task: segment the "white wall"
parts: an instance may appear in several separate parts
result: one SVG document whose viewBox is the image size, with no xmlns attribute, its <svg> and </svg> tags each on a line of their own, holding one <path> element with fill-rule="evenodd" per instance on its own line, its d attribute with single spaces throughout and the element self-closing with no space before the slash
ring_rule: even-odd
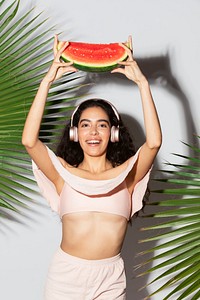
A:
<svg viewBox="0 0 200 300">
<path fill-rule="evenodd" d="M 57 24 L 57 29 L 51 34 L 62 31 L 62 40 L 72 40 L 99 43 L 125 41 L 130 33 L 133 37 L 135 58 L 140 62 L 151 83 L 153 95 L 159 112 L 164 138 L 163 145 L 158 157 L 159 166 L 166 160 L 173 161 L 174 159 L 170 152 L 179 152 L 183 153 L 187 150 L 181 145 L 180 141 L 192 141 L 192 133 L 200 134 L 199 106 L 200 94 L 199 86 L 200 46 L 199 30 L 200 26 L 199 12 L 200 8 L 200 2 L 196 0 L 178 0 L 174 1 L 164 0 L 125 0 L 121 1 L 115 0 L 102 0 L 98 1 L 86 0 L 82 1 L 54 0 L 49 1 L 41 0 L 21 1 L 21 9 L 25 10 L 36 5 L 36 12 L 44 11 L 44 15 L 51 17 L 50 23 Z M 59 244 L 60 236 L 60 222 L 57 216 L 53 215 L 42 198 L 36 200 L 36 203 L 31 203 L 32 211 L 24 211 L 25 215 L 17 216 L 18 222 L 14 222 L 10 220 L 1 220 L 0 235 L 0 270 L 1 300 L 42 300 L 42 291 L 48 266 L 51 256 Z M 119 110 L 125 115 L 136 120 L 143 129 L 143 123 L 139 95 L 136 87 L 129 83 L 120 76 L 91 76 L 91 80 L 95 80 L 96 84 L 89 92 L 93 95 L 111 100 Z M 129 231 L 123 252 L 127 266 L 128 286 L 128 300 L 141 300 L 147 291 L 137 292 L 137 288 L 144 283 L 143 279 L 132 279 L 132 267 L 135 263 L 134 254 L 141 249 L 137 242 L 141 235 L 139 229 L 142 220 L 138 219 Z M 153 300 L 162 300 L 162 294 L 151 298 Z"/>
</svg>

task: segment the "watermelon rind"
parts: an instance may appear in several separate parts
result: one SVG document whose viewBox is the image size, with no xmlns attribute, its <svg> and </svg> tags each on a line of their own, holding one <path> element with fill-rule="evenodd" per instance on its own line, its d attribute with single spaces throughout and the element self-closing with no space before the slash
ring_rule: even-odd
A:
<svg viewBox="0 0 200 300">
<path fill-rule="evenodd" d="M 104 65 L 99 66 L 82 64 L 79 63 L 74 61 L 73 63 L 74 67 L 80 70 L 87 72 L 109 72 L 118 67 L 119 66 L 118 62 L 114 64 L 110 65 L 108 65 L 102 66 Z M 62 58 L 65 62 L 70 62 L 70 60 L 67 60 L 63 55 Z M 123 61 L 127 59 L 126 58 L 122 60 L 119 61 Z"/>
<path fill-rule="evenodd" d="M 73 61 L 73 63 L 74 67 L 80 70 L 87 72 L 98 72 L 96 73 L 103 72 L 109 72 L 118 67 L 119 66 L 118 62 L 126 60 L 128 56 L 125 50 L 123 54 L 123 55 L 116 60 L 113 60 L 111 59 L 105 63 L 95 63 L 89 62 L 91 63 L 81 62 L 74 59 L 72 60 L 70 56 L 67 56 L 63 51 L 63 55 L 62 53 L 61 57 L 65 62 L 69 62 Z M 61 47 L 64 42 L 60 42 L 58 49 Z M 94 44 L 88 44 L 93 46 Z M 96 45 L 98 45 L 99 44 L 95 44 Z"/>
</svg>

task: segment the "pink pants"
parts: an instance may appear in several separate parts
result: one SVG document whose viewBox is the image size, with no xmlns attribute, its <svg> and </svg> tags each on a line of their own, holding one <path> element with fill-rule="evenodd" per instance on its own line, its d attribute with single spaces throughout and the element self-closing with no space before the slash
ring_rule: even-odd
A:
<svg viewBox="0 0 200 300">
<path fill-rule="evenodd" d="M 124 267 L 124 263 L 120 255 L 105 259 L 97 260 L 89 260 L 83 259 L 69 255 L 59 248 L 55 254 L 48 273 L 45 292 L 45 300 L 92 300 L 96 299 L 103 300 L 125 300 L 126 296 L 125 297 L 126 281 Z"/>
</svg>

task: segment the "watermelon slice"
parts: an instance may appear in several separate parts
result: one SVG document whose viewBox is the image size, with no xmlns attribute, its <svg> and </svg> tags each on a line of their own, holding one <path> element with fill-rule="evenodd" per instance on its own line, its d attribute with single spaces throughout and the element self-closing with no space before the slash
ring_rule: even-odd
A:
<svg viewBox="0 0 200 300">
<path fill-rule="evenodd" d="M 77 42 L 69 42 L 69 44 L 63 52 L 61 57 L 64 61 L 68 62 L 73 61 L 74 65 L 77 69 L 82 70 L 88 72 L 105 72 L 110 71 L 117 67 L 117 63 L 127 59 L 127 53 L 125 49 L 117 43 L 103 44 L 96 44 Z M 65 42 L 61 41 L 58 45 L 59 50 Z"/>
</svg>

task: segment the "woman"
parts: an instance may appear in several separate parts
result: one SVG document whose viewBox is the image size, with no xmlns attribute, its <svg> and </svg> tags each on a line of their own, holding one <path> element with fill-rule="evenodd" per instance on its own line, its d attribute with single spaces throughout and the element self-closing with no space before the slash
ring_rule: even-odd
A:
<svg viewBox="0 0 200 300">
<path fill-rule="evenodd" d="M 78 72 L 71 63 L 64 63 L 59 60 L 63 51 L 68 44 L 67 42 L 58 52 L 57 47 L 58 40 L 56 35 L 54 43 L 54 61 L 41 83 L 30 110 L 24 128 L 22 141 L 33 161 L 34 174 L 43 193 L 54 211 L 58 212 L 62 220 L 62 240 L 59 248 L 54 257 L 49 270 L 45 293 L 45 300 L 79 300 L 108 299 L 106 300 L 125 299 L 126 282 L 123 261 L 120 254 L 128 222 L 133 214 L 142 208 L 142 201 L 146 188 L 151 167 L 161 145 L 161 131 L 157 114 L 148 83 L 132 56 L 132 52 L 125 44 L 121 44 L 126 50 L 128 54 L 128 60 L 119 64 L 122 65 L 111 72 L 114 73 L 121 73 L 138 86 L 140 92 L 143 110 L 146 135 L 146 140 L 135 156 L 128 132 L 125 128 L 118 113 L 111 103 L 98 99 L 92 99 L 84 102 L 75 110 L 59 144 L 56 155 L 41 142 L 38 138 L 39 131 L 48 92 L 52 83 L 66 72 Z M 128 42 L 131 46 L 131 38 Z"/>
</svg>

